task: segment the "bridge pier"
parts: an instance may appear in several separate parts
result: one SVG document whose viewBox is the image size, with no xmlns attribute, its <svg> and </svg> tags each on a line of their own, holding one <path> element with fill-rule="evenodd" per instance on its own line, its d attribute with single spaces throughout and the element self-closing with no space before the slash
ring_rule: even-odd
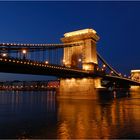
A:
<svg viewBox="0 0 140 140">
<path fill-rule="evenodd" d="M 68 79 L 68 78 L 66 79 L 60 79 L 60 86 L 58 94 L 58 98 L 62 98 L 77 99 L 96 99 L 97 97 L 97 91 L 96 86 L 100 86 L 100 81 L 99 79 L 85 78 L 74 78 Z"/>
</svg>

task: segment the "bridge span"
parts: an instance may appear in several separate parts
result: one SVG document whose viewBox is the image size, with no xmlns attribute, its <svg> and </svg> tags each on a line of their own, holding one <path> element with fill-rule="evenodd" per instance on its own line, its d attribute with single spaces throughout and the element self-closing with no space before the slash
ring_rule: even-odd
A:
<svg viewBox="0 0 140 140">
<path fill-rule="evenodd" d="M 92 96 L 94 88 L 101 88 L 101 81 L 108 81 L 111 83 L 128 86 L 134 85 L 135 86 L 140 86 L 140 82 L 136 79 L 131 79 L 131 76 L 127 77 L 116 71 L 112 66 L 108 64 L 106 60 L 97 52 L 96 45 L 99 39 L 100 39 L 98 35 L 95 30 L 91 29 L 86 29 L 65 33 L 63 38 L 61 38 L 62 44 L 31 44 L 9 43 L 0 43 L 0 72 L 19 73 L 23 74 L 46 75 L 55 76 L 60 78 L 60 92 L 62 96 L 67 92 L 70 96 L 72 95 L 71 90 L 75 93 L 83 94 L 84 96 L 86 95 L 80 92 L 85 91 L 88 95 Z M 67 81 L 69 78 L 69 84 Z"/>
<path fill-rule="evenodd" d="M 129 85 L 139 85 L 140 87 L 140 82 L 135 81 L 129 78 L 115 76 L 106 74 L 102 72 L 98 71 L 87 71 L 80 69 L 71 68 L 63 66 L 57 65 L 47 64 L 44 62 L 33 61 L 31 60 L 22 59 L 8 58 L 0 57 L 0 72 L 15 73 L 24 74 L 41 75 L 55 76 L 59 78 L 86 78 L 88 77 L 93 78 L 97 78 L 99 77 L 104 79 L 105 80 L 111 81 L 114 82 L 118 81 L 118 83 L 123 83 L 121 84 L 126 83 Z"/>
</svg>

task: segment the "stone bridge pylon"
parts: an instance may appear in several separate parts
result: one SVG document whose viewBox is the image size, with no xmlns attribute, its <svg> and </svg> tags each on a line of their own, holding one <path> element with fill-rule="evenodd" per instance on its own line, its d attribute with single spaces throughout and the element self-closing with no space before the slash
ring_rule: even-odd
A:
<svg viewBox="0 0 140 140">
<path fill-rule="evenodd" d="M 94 29 L 84 29 L 83 30 L 73 31 L 74 32 L 65 33 L 63 38 L 61 38 L 61 41 L 65 44 L 70 43 L 74 43 L 81 44 L 73 47 L 65 48 L 64 49 L 63 60 L 63 64 L 67 67 L 76 68 L 80 67 L 84 70 L 88 71 L 92 71 L 92 72 L 97 68 L 98 64 L 96 48 L 96 44 L 99 39 L 99 37 Z M 60 83 L 59 96 L 57 97 L 66 98 L 95 98 L 95 88 L 97 88 L 101 87 L 100 80 L 100 78 L 93 79 L 91 78 L 69 78 L 71 79 L 66 78 L 64 79 L 60 79 Z"/>
</svg>

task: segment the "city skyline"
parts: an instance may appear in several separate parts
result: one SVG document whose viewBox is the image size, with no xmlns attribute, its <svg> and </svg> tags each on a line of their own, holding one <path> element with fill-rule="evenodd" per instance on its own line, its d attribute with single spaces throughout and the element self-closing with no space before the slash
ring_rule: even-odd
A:
<svg viewBox="0 0 140 140">
<path fill-rule="evenodd" d="M 0 12 L 1 21 L 0 26 L 1 30 L 0 37 L 1 35 L 0 42 L 7 42 L 11 43 L 15 42 L 22 43 L 61 43 L 59 38 L 62 38 L 64 33 L 71 31 L 87 28 L 92 28 L 96 30 L 100 37 L 97 47 L 98 52 L 107 60 L 107 62 L 120 72 L 128 75 L 131 69 L 139 69 L 140 64 L 139 59 L 139 54 L 140 48 L 138 47 L 139 33 L 140 29 L 139 26 L 140 20 L 139 16 L 140 8 L 140 2 L 0 2 L 1 7 Z M 46 76 L 39 76 L 7 74 L 0 73 L 0 80 L 7 79 L 42 79 L 46 79 Z M 3 11 L 6 9 L 5 13 Z"/>
</svg>

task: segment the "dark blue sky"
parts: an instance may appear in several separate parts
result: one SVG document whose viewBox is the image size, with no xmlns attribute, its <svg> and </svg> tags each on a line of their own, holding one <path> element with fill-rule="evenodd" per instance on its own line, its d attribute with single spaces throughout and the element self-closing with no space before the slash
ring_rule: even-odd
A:
<svg viewBox="0 0 140 140">
<path fill-rule="evenodd" d="M 88 28 L 94 28 L 100 36 L 97 49 L 100 54 L 106 59 L 108 63 L 112 65 L 114 68 L 122 73 L 127 74 L 129 73 L 131 69 L 140 69 L 140 49 L 139 45 L 140 35 L 140 2 L 96 2 L 91 2 L 0 2 L 0 42 L 10 42 L 33 43 L 60 43 L 60 39 L 65 32 L 81 29 Z M 18 75 L 11 75 L 2 73 L 0 76 L 0 80 L 13 79 L 45 79 L 48 77 L 40 76 Z"/>
</svg>

